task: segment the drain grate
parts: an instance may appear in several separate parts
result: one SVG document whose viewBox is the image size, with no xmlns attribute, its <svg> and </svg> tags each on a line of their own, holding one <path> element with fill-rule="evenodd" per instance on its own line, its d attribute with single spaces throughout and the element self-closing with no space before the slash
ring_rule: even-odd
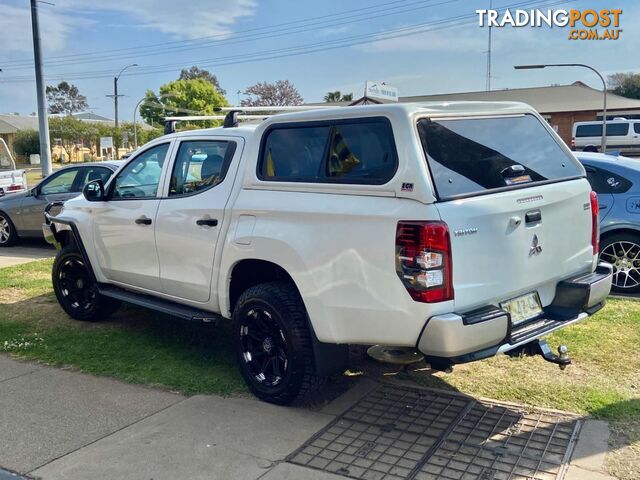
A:
<svg viewBox="0 0 640 480">
<path fill-rule="evenodd" d="M 367 395 L 308 441 L 288 458 L 289 462 L 361 480 L 449 479 L 454 480 L 497 480 L 510 479 L 547 480 L 560 478 L 571 451 L 579 423 L 576 416 L 520 408 L 492 402 L 476 401 L 469 397 L 424 389 L 383 384 Z"/>
</svg>

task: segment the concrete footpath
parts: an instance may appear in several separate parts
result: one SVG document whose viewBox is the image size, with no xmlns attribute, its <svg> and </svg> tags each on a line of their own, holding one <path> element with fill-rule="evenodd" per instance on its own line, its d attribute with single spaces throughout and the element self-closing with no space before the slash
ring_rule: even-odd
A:
<svg viewBox="0 0 640 480">
<path fill-rule="evenodd" d="M 196 479 L 297 479 L 340 480 L 346 477 L 287 463 L 287 457 L 357 401 L 378 387 L 375 382 L 364 380 L 320 410 L 275 406 L 249 398 L 227 398 L 200 395 L 188 398 L 168 392 L 123 383 L 109 379 L 17 361 L 0 354 L 0 479 L 15 478 L 2 469 L 45 480 L 126 479 L 160 480 L 181 478 Z M 565 479 L 570 480 L 606 479 L 603 466 L 608 434 L 606 423 L 587 421 L 582 426 Z"/>
<path fill-rule="evenodd" d="M 29 241 L 15 246 L 0 248 L 0 268 L 8 267 L 26 263 L 39 259 L 54 257 L 57 251 L 51 246 L 41 241 Z"/>
</svg>

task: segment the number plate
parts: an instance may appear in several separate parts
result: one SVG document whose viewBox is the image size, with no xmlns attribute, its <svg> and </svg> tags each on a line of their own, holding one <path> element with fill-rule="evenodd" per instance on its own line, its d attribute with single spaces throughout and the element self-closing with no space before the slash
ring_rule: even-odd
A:
<svg viewBox="0 0 640 480">
<path fill-rule="evenodd" d="M 541 303 L 537 292 L 532 292 L 516 298 L 500 303 L 500 307 L 504 310 L 510 313 L 512 325 L 514 326 L 538 316 L 542 311 Z"/>
</svg>

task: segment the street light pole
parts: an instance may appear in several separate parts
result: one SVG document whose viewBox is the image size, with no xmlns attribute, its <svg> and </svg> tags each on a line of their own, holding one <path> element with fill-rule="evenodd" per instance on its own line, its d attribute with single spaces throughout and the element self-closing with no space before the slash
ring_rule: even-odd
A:
<svg viewBox="0 0 640 480">
<path fill-rule="evenodd" d="M 43 177 L 47 176 L 52 173 L 51 156 L 49 135 L 48 114 L 46 101 L 44 80 L 42 72 L 42 66 L 41 43 L 40 37 L 37 4 L 37 0 L 30 0 L 34 54 L 38 113 L 40 152 L 41 165 Z"/>
<path fill-rule="evenodd" d="M 136 63 L 125 66 L 114 78 L 114 92 L 113 96 L 114 100 L 114 110 L 115 116 L 114 120 L 115 122 L 115 126 L 117 129 L 119 125 L 118 112 L 118 99 L 120 95 L 118 93 L 118 81 L 123 72 L 127 69 L 131 67 L 136 67 L 139 65 Z"/>
<path fill-rule="evenodd" d="M 134 145 L 136 150 L 138 148 L 137 131 L 137 122 L 136 118 L 138 109 L 142 102 L 148 99 L 144 96 L 136 105 L 134 109 L 133 119 L 134 127 Z M 165 98 L 175 97 L 177 95 L 173 93 L 168 93 L 159 95 L 158 100 Z"/>
<path fill-rule="evenodd" d="M 603 86 L 603 114 L 602 125 L 601 148 L 601 153 L 606 153 L 607 139 L 606 119 L 607 117 L 607 88 L 605 79 L 598 70 L 586 64 L 576 63 L 559 63 L 555 64 L 522 65 L 514 66 L 514 69 L 520 70 L 525 69 L 541 69 L 549 67 L 579 67 L 586 68 L 594 72 L 601 79 Z"/>
</svg>

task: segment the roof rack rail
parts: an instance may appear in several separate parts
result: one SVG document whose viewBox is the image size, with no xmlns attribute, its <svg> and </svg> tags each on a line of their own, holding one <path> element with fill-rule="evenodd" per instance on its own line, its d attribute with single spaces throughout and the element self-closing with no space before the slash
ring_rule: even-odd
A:
<svg viewBox="0 0 640 480">
<path fill-rule="evenodd" d="M 237 127 L 240 120 L 247 120 L 264 119 L 270 117 L 270 114 L 260 115 L 250 113 L 265 112 L 274 113 L 295 112 L 336 108 L 335 106 L 321 106 L 316 105 L 312 106 L 262 106 L 240 107 L 219 107 L 215 108 L 215 112 L 224 112 L 225 115 L 182 116 L 178 117 L 166 117 L 164 120 L 164 135 L 176 132 L 176 123 L 180 121 L 195 121 L 218 120 L 224 120 L 223 124 L 223 128 L 228 128 Z M 243 115 L 243 113 L 249 113 L 248 115 Z"/>
</svg>

